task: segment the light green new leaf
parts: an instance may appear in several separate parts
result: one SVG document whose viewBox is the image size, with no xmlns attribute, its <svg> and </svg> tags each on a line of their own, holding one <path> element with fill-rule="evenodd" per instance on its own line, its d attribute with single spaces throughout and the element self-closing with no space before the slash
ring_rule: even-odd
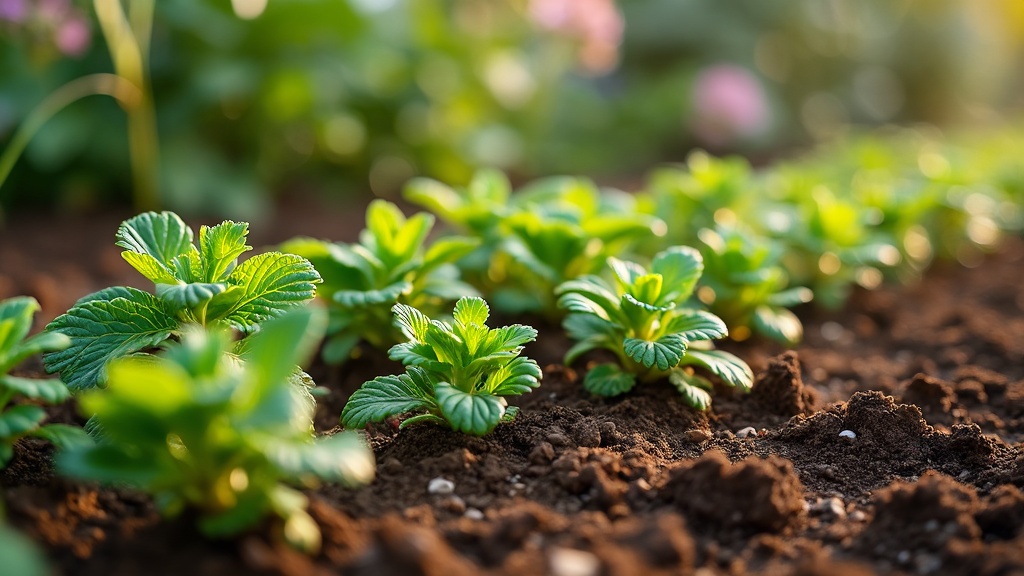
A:
<svg viewBox="0 0 1024 576">
<path fill-rule="evenodd" d="M 174 258 L 192 249 L 193 232 L 175 213 L 165 211 L 160 213 L 148 212 L 140 214 L 123 222 L 119 227 L 116 234 L 116 244 L 132 252 L 150 255 L 160 263 L 169 267 Z"/>
<path fill-rule="evenodd" d="M 702 379 L 698 376 L 688 374 L 683 370 L 677 369 L 671 371 L 669 375 L 669 381 L 680 393 L 683 397 L 684 402 L 690 406 L 699 410 L 706 410 L 711 404 L 712 399 L 707 390 L 703 389 L 703 384 Z"/>
<path fill-rule="evenodd" d="M 404 304 L 395 304 L 392 308 L 395 318 L 395 325 L 401 330 L 405 337 L 415 341 L 422 342 L 430 325 L 430 319 L 424 314 L 415 308 Z"/>
<path fill-rule="evenodd" d="M 347 486 L 354 486 L 368 483 L 373 479 L 375 471 L 374 456 L 362 435 L 349 432 L 342 432 L 329 437 L 320 438 L 307 444 L 297 445 L 293 442 L 271 443 L 267 448 L 267 456 L 277 466 L 296 480 L 302 482 L 310 476 L 318 480 L 337 483 Z"/>
<path fill-rule="evenodd" d="M 564 282 L 556 288 L 556 294 L 567 296 L 574 293 L 584 297 L 591 302 L 596 304 L 596 308 L 604 311 L 600 316 L 607 318 L 618 309 L 620 298 L 600 277 L 586 275 L 576 279 Z M 588 312 L 595 308 L 588 306 L 575 310 L 568 305 L 563 306 L 561 298 L 558 305 L 571 311 Z"/>
<path fill-rule="evenodd" d="M 456 323 L 463 326 L 468 326 L 472 324 L 476 324 L 482 326 L 486 323 L 489 315 L 489 309 L 486 303 L 482 298 L 476 297 L 467 297 L 459 299 L 455 306 L 453 316 Z"/>
<path fill-rule="evenodd" d="M 487 378 L 485 385 L 488 392 L 497 396 L 520 395 L 529 391 L 539 386 L 542 372 L 539 366 L 534 360 L 523 357 L 517 357 L 490 374 Z"/>
<path fill-rule="evenodd" d="M 124 251 L 121 255 L 128 263 L 140 273 L 155 284 L 172 284 L 179 281 L 172 267 L 161 262 L 149 254 L 129 251 Z"/>
<path fill-rule="evenodd" d="M 281 314 L 289 308 L 303 304 L 315 296 L 315 286 L 322 279 L 308 261 L 296 255 L 269 252 L 254 256 L 237 266 L 227 281 L 240 291 L 232 295 L 232 290 L 223 293 L 210 302 L 210 313 L 219 312 L 215 317 L 227 318 L 238 329 L 244 332 L 252 332 L 259 323 Z M 225 312 L 220 311 L 222 304 L 218 301 L 223 296 L 230 308 Z"/>
<path fill-rule="evenodd" d="M 505 412 L 505 404 L 500 397 L 488 394 L 471 394 L 458 389 L 446 382 L 438 382 L 435 387 L 435 392 L 440 410 L 442 414 L 454 430 L 478 436 L 482 436 L 494 429 L 501 420 Z"/>
<path fill-rule="evenodd" d="M 0 347 L 0 374 L 6 373 L 19 364 L 25 359 L 40 353 L 63 350 L 70 345 L 70 339 L 62 334 L 47 332 L 42 332 L 16 344 L 12 348 L 5 350 Z M 4 328 L 4 323 L 0 323 L 0 330 Z"/>
<path fill-rule="evenodd" d="M 424 371 L 416 367 L 409 367 L 407 373 L 396 376 L 382 376 L 366 383 L 352 395 L 343 410 L 341 417 L 341 424 L 348 429 L 361 429 L 371 422 L 380 422 L 387 418 L 408 412 L 436 407 L 432 399 L 434 387 Z"/>
<path fill-rule="evenodd" d="M 29 399 L 38 400 L 51 405 L 59 404 L 71 397 L 68 388 L 58 379 L 32 379 L 0 374 L 0 389 L 11 390 Z"/>
<path fill-rule="evenodd" d="M 636 383 L 636 377 L 633 373 L 625 372 L 618 364 L 604 363 L 591 368 L 587 373 L 584 379 L 584 388 L 594 394 L 608 397 L 620 395 L 632 389 Z"/>
<path fill-rule="evenodd" d="M 435 269 L 446 263 L 453 263 L 465 256 L 481 245 L 481 240 L 477 238 L 455 237 L 437 239 L 426 251 L 420 268 L 421 274 Z"/>
<path fill-rule="evenodd" d="M 478 356 L 490 355 L 498 352 L 507 351 L 518 351 L 519 347 L 527 343 L 535 340 L 538 334 L 537 330 L 530 326 L 516 324 L 490 330 L 486 337 L 486 341 L 478 348 L 477 353 Z"/>
<path fill-rule="evenodd" d="M 700 252 L 693 248 L 686 246 L 673 246 L 657 254 L 653 260 L 651 268 L 654 273 L 661 274 L 663 278 L 663 290 L 665 300 L 678 303 L 682 303 L 692 295 L 695 286 L 703 271 L 703 260 Z"/>
<path fill-rule="evenodd" d="M 35 298 L 27 297 L 15 297 L 0 302 L 0 358 L 25 338 L 30 331 L 34 314 L 41 308 Z"/>
<path fill-rule="evenodd" d="M 667 323 L 665 328 L 666 332 L 679 335 L 688 342 L 693 342 L 705 340 L 713 340 L 723 338 L 729 334 L 726 325 L 718 316 L 702 310 L 677 310 Z"/>
<path fill-rule="evenodd" d="M 614 274 L 621 286 L 626 287 L 632 286 L 638 278 L 647 274 L 647 271 L 641 266 L 633 262 L 623 260 L 613 257 L 608 257 L 607 264 Z"/>
<path fill-rule="evenodd" d="M 660 370 L 667 370 L 677 365 L 686 351 L 687 343 L 685 339 L 676 334 L 668 334 L 655 341 L 650 341 L 634 338 L 626 338 L 623 342 L 623 349 L 628 356 L 637 362 L 648 368 L 655 366 Z"/>
<path fill-rule="evenodd" d="M 737 387 L 744 391 L 749 391 L 753 384 L 754 376 L 752 371 L 747 364 L 732 354 L 721 350 L 689 350 L 683 359 L 680 365 L 695 365 L 703 367 L 722 379 L 726 384 Z"/>
<path fill-rule="evenodd" d="M 45 330 L 67 335 L 72 344 L 64 350 L 44 355 L 44 363 L 48 372 L 60 372 L 64 381 L 71 390 L 89 389 L 102 384 L 105 365 L 110 360 L 155 346 L 167 339 L 178 327 L 178 323 L 167 311 L 164 304 L 151 294 L 129 287 L 116 293 L 128 293 L 130 297 L 118 297 L 111 300 L 90 300 L 76 306 L 50 323 Z"/>
<path fill-rule="evenodd" d="M 34 429 L 41 423 L 46 416 L 45 410 L 41 407 L 32 405 L 17 405 L 9 408 L 0 414 L 0 439 L 17 438 Z"/>
<path fill-rule="evenodd" d="M 202 280 L 206 282 L 223 282 L 235 267 L 236 259 L 243 253 L 253 248 L 246 245 L 246 239 L 248 232 L 248 223 L 238 223 L 231 221 L 225 221 L 213 227 L 202 226 L 200 230 L 199 247 L 202 264 Z"/>
</svg>

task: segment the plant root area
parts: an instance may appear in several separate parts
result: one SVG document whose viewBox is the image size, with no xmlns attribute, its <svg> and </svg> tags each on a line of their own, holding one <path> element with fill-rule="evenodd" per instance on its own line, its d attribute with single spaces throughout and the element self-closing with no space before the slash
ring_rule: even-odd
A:
<svg viewBox="0 0 1024 576">
<path fill-rule="evenodd" d="M 378 463 L 377 480 L 360 490 L 331 486 L 309 491 L 311 513 L 323 531 L 323 550 L 311 558 L 288 549 L 270 522 L 232 539 L 210 540 L 197 533 L 194 516 L 161 520 L 149 498 L 125 488 L 98 487 L 55 477 L 49 446 L 31 440 L 17 444 L 15 461 L 0 475 L 10 522 L 42 545 L 58 575 L 223 574 L 467 575 L 789 575 L 946 574 L 980 576 L 1024 575 L 1024 241 L 1015 239 L 972 269 L 940 264 L 916 284 L 857 293 L 843 311 L 799 310 L 806 327 L 805 342 L 791 352 L 761 341 L 727 345 L 759 374 L 751 394 L 720 388 L 708 413 L 687 408 L 667 382 L 643 385 L 615 400 L 593 397 L 581 389 L 585 364 L 566 368 L 559 361 L 568 344 L 559 327 L 520 317 L 499 320 L 533 323 L 542 334 L 526 351 L 546 368 L 542 387 L 513 402 L 522 408 L 518 418 L 480 439 L 425 425 L 401 430 L 385 424 L 368 430 Z M 0 229 L 0 297 L 31 294 L 44 304 L 43 323 L 89 291 L 116 283 L 140 284 L 110 244 L 118 219 L 106 216 L 59 235 L 87 239 L 70 247 L 27 218 Z M 310 374 L 331 392 L 322 400 L 316 426 L 325 433 L 334 428 L 345 400 L 364 380 L 401 370 L 381 353 L 368 350 L 342 368 L 314 364 Z M 269 244 L 299 233 L 338 238 L 336 221 L 310 231 L 308 218 L 254 240 Z M 53 410 L 54 421 L 81 422 L 71 406 Z M 349 237 L 362 225 L 352 222 Z"/>
</svg>

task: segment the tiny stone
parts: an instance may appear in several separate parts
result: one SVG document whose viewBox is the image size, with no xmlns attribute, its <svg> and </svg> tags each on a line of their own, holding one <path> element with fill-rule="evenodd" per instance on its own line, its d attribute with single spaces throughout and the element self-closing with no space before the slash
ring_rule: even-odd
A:
<svg viewBox="0 0 1024 576">
<path fill-rule="evenodd" d="M 551 576 L 596 576 L 600 569 L 600 560 L 594 555 L 588 552 L 568 548 L 554 547 L 549 550 L 548 561 Z"/>
<path fill-rule="evenodd" d="M 846 513 L 845 508 L 840 498 L 832 497 L 819 502 L 815 507 L 815 511 L 819 512 L 838 519 L 842 519 L 846 517 Z"/>
<path fill-rule="evenodd" d="M 856 439 L 856 433 L 850 430 L 844 430 L 839 433 L 839 437 L 844 438 L 851 439 Z"/>
<path fill-rule="evenodd" d="M 911 553 L 906 550 L 902 550 L 897 555 L 897 562 L 901 564 L 905 564 L 909 562 L 911 558 Z"/>
<path fill-rule="evenodd" d="M 694 429 L 687 431 L 684 435 L 687 441 L 694 443 L 701 443 L 711 439 L 712 435 L 709 431 L 698 429 Z"/>
<path fill-rule="evenodd" d="M 446 510 L 455 514 L 463 514 L 467 509 L 465 501 L 458 496 L 452 495 L 441 502 L 441 507 Z"/>
<path fill-rule="evenodd" d="M 638 489 L 645 492 L 651 490 L 651 486 L 647 480 L 643 478 L 639 478 L 635 483 Z"/>
<path fill-rule="evenodd" d="M 548 435 L 546 439 L 548 443 L 554 446 L 568 446 L 570 443 L 569 439 L 563 434 L 557 433 L 553 433 Z"/>
<path fill-rule="evenodd" d="M 521 482 L 517 482 L 512 485 L 512 489 L 518 490 L 522 490 L 526 488 L 526 484 Z"/>
<path fill-rule="evenodd" d="M 736 432 L 736 436 L 740 438 L 745 438 L 758 435 L 755 428 L 751 426 L 743 428 Z"/>
<path fill-rule="evenodd" d="M 480 510 L 476 508 L 467 508 L 464 514 L 465 518 L 478 521 L 484 519 L 484 513 Z"/>
<path fill-rule="evenodd" d="M 963 470 L 958 476 L 958 480 L 963 480 L 970 476 L 970 472 L 967 470 Z"/>
<path fill-rule="evenodd" d="M 842 338 L 844 334 L 845 330 L 839 323 L 832 321 L 824 322 L 820 328 L 821 336 L 826 340 L 833 342 Z"/>
<path fill-rule="evenodd" d="M 940 525 L 938 521 L 934 519 L 929 519 L 924 525 L 924 529 L 929 532 L 933 532 L 939 529 L 939 525 Z"/>
<path fill-rule="evenodd" d="M 849 514 L 849 519 L 854 522 L 858 522 L 858 523 L 866 521 L 866 515 L 863 511 L 859 510 L 855 510 Z"/>
<path fill-rule="evenodd" d="M 433 494 L 453 494 L 455 487 L 455 483 L 442 477 L 438 477 L 431 480 L 428 485 L 428 493 Z"/>
</svg>

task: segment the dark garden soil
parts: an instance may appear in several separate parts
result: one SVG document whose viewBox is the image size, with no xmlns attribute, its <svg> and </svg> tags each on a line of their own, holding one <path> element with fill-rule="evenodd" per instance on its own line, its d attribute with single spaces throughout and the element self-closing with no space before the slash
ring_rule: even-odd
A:
<svg viewBox="0 0 1024 576">
<path fill-rule="evenodd" d="M 1 476 L 11 522 L 45 546 L 58 574 L 86 575 L 231 574 L 474 575 L 767 574 L 836 576 L 870 574 L 1024 575 L 1024 241 L 1014 240 L 972 270 L 941 264 L 916 285 L 858 293 L 843 312 L 800 310 L 808 335 L 794 353 L 756 341 L 729 345 L 760 374 L 749 396 L 718 389 L 712 410 L 704 414 L 683 406 L 669 385 L 645 385 L 613 401 L 591 397 L 579 386 L 584 366 L 564 367 L 558 361 L 567 344 L 559 328 L 537 323 L 542 338 L 526 352 L 546 367 L 542 388 L 518 400 L 521 415 L 482 440 L 425 425 L 395 433 L 388 425 L 369 431 L 378 461 L 378 479 L 358 491 L 330 486 L 311 493 L 311 512 L 324 532 L 323 552 L 312 559 L 286 549 L 268 526 L 233 540 L 211 541 L 198 535 L 190 518 L 161 521 L 145 496 L 53 478 L 48 447 L 28 441 L 18 445 L 14 463 Z M 0 297 L 28 293 L 43 302 L 42 324 L 90 290 L 117 283 L 141 284 L 111 244 L 121 213 L 86 219 L 20 217 L 0 228 Z M 341 369 L 315 364 L 310 373 L 331 392 L 323 401 L 316 425 L 326 432 L 335 425 L 346 397 L 366 379 L 399 369 L 378 352 L 369 351 Z M 351 240 L 361 225 L 362 209 L 343 214 L 307 205 L 290 209 L 268 235 L 254 226 L 254 245 L 279 241 L 297 233 Z M 427 487 L 437 478 L 448 480 L 451 493 L 431 493 Z M 77 421 L 71 407 L 54 410 L 54 420 Z"/>
</svg>

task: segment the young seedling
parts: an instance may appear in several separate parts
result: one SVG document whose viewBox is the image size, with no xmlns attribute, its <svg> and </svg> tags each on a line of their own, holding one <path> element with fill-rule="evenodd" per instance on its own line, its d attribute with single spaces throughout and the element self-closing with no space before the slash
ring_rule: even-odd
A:
<svg viewBox="0 0 1024 576">
<path fill-rule="evenodd" d="M 459 280 L 458 270 L 452 263 L 477 248 L 479 241 L 460 237 L 442 238 L 425 249 L 426 239 L 434 224 L 434 217 L 423 212 L 407 219 L 396 205 L 383 200 L 374 200 L 366 211 L 366 228 L 357 244 L 332 243 L 308 238 L 296 238 L 282 245 L 283 251 L 305 257 L 312 262 L 325 281 L 318 292 L 328 303 L 330 318 L 327 341 L 323 350 L 325 362 L 338 363 L 346 361 L 357 342 L 364 340 L 377 348 L 387 348 L 402 340 L 402 332 L 392 324 L 391 307 L 398 302 L 412 306 L 431 314 L 440 311 L 441 305 L 467 295 L 476 295 L 475 289 Z"/>
<path fill-rule="evenodd" d="M 88 437 L 80 428 L 61 424 L 42 424 L 46 417 L 46 412 L 38 403 L 53 405 L 62 403 L 70 397 L 67 387 L 58 379 L 35 379 L 13 376 L 8 373 L 27 358 L 39 353 L 59 350 L 69 346 L 69 339 L 63 335 L 45 332 L 26 339 L 31 328 L 33 316 L 40 307 L 35 299 L 28 297 L 18 297 L 0 301 L 0 469 L 5 468 L 13 455 L 13 445 L 19 438 L 30 437 L 43 438 L 62 448 L 89 441 Z M 10 405 L 16 399 L 33 402 Z"/>
<path fill-rule="evenodd" d="M 710 381 L 692 372 L 692 366 L 703 367 L 729 385 L 749 391 L 753 380 L 752 371 L 742 360 L 726 352 L 710 349 L 710 341 L 727 336 L 726 324 L 714 314 L 687 306 L 703 268 L 701 255 L 691 247 L 676 246 L 659 253 L 654 258 L 649 272 L 638 264 L 613 258 L 607 259 L 616 279 L 613 286 L 598 276 L 588 275 L 558 286 L 559 304 L 570 313 L 563 323 L 568 333 L 577 343 L 566 353 L 565 362 L 568 366 L 586 352 L 601 349 L 610 351 L 617 357 L 618 363 L 603 363 L 589 369 L 584 380 L 585 389 L 603 396 L 614 396 L 630 391 L 639 381 L 652 381 L 666 377 L 680 392 L 687 404 L 704 410 L 711 404 Z"/>
<path fill-rule="evenodd" d="M 86 296 L 47 326 L 46 332 L 67 335 L 71 345 L 64 350 L 44 355 L 44 363 L 49 372 L 59 372 L 71 390 L 91 389 L 105 382 L 105 365 L 111 360 L 150 349 L 181 333 L 184 325 L 193 324 L 210 327 L 224 325 L 244 333 L 256 332 L 262 323 L 312 299 L 320 277 L 310 262 L 296 255 L 273 252 L 259 254 L 239 264 L 236 258 L 252 248 L 245 244 L 249 224 L 226 221 L 216 226 L 200 228 L 198 249 L 193 243 L 193 231 L 176 215 L 170 212 L 146 212 L 123 222 L 116 233 L 117 245 L 123 247 L 122 257 L 155 285 L 155 295 L 131 287 L 111 287 Z"/>
<path fill-rule="evenodd" d="M 536 339 L 537 331 L 530 326 L 514 325 L 493 329 L 486 326 L 490 310 L 482 298 L 467 297 L 459 300 L 454 307 L 454 324 L 429 318 L 414 308 L 401 304 L 394 305 L 395 320 L 409 340 L 390 349 L 390 357 L 409 367 L 404 375 L 379 377 L 366 383 L 353 394 L 343 410 L 340 423 L 347 428 L 356 429 L 397 416 L 415 413 L 401 423 L 401 427 L 423 421 L 435 422 L 465 433 L 481 436 L 493 430 L 498 423 L 513 418 L 516 410 L 508 406 L 504 396 L 519 395 L 538 387 L 542 372 L 535 361 L 520 356 L 524 344 Z"/>
<path fill-rule="evenodd" d="M 704 229 L 697 233 L 705 247 L 703 251 L 704 269 L 697 291 L 698 298 L 716 315 L 723 319 L 730 328 L 733 339 L 741 340 L 753 331 L 787 345 L 796 345 L 803 337 L 802 323 L 788 308 L 811 301 L 813 294 L 807 287 L 787 288 L 788 276 L 777 263 L 780 253 L 777 245 L 767 238 L 759 238 L 740 228 L 720 228 Z"/>
<path fill-rule="evenodd" d="M 58 469 L 68 475 L 91 480 L 129 484 L 151 494 L 163 514 L 172 517 L 188 507 L 200 514 L 200 527 L 207 535 L 230 535 L 251 527 L 270 514 L 281 518 L 285 540 L 303 550 L 315 551 L 321 538 L 316 524 L 305 511 L 307 497 L 285 483 L 312 486 L 321 481 L 358 484 L 370 481 L 374 475 L 373 454 L 358 434 L 346 433 L 315 439 L 311 431 L 313 409 L 292 381 L 296 363 L 310 355 L 323 329 L 324 318 L 305 308 L 266 322 L 260 332 L 249 338 L 241 359 L 231 353 L 231 336 L 227 329 L 191 327 L 183 332 L 180 343 L 169 344 L 163 354 L 153 357 L 118 358 L 109 364 L 107 388 L 84 392 L 79 398 L 81 408 L 101 430 L 96 445 L 63 452 L 58 459 Z"/>
</svg>

